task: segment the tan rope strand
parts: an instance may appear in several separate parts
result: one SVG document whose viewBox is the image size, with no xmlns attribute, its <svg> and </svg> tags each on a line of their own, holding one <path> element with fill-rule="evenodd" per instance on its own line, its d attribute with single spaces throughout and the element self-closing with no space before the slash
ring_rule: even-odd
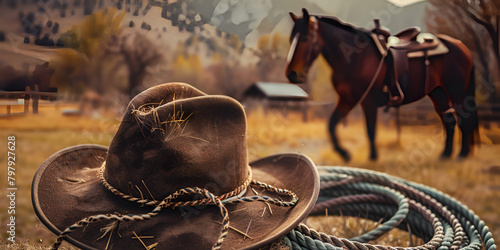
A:
<svg viewBox="0 0 500 250">
<path fill-rule="evenodd" d="M 145 214 L 133 215 L 100 214 L 84 218 L 65 229 L 58 237 L 51 249 L 58 249 L 65 237 L 76 230 L 87 226 L 92 223 L 102 220 L 110 220 L 126 222 L 127 221 L 142 221 L 147 220 L 159 214 L 162 209 L 169 207 L 173 209 L 178 207 L 206 205 L 215 205 L 219 207 L 222 218 L 222 223 L 221 232 L 218 239 L 215 243 L 212 249 L 220 249 L 223 242 L 227 235 L 229 226 L 229 217 L 228 212 L 224 204 L 232 204 L 246 202 L 260 201 L 273 204 L 279 206 L 288 207 L 293 206 L 297 203 L 298 198 L 294 192 L 285 189 L 277 188 L 268 184 L 257 181 L 252 179 L 252 173 L 250 169 L 248 179 L 238 188 L 230 192 L 220 196 L 216 196 L 205 189 L 194 187 L 181 189 L 171 194 L 161 201 L 161 202 L 138 198 L 122 193 L 107 182 L 104 176 L 105 163 L 104 161 L 99 171 L 99 177 L 103 185 L 114 194 L 129 201 L 148 206 L 156 206 L 151 212 Z M 256 196 L 239 198 L 238 195 L 248 188 L 250 184 L 258 185 L 266 190 L 274 192 L 280 195 L 285 195 L 291 197 L 291 201 L 285 201 L 265 196 Z M 200 194 L 206 198 L 199 199 L 192 201 L 174 201 L 181 197 L 195 194 Z"/>
<path fill-rule="evenodd" d="M 84 218 L 65 229 L 58 237 L 56 241 L 52 246 L 51 249 L 58 249 L 58 248 L 66 236 L 71 233 L 80 228 L 88 226 L 89 224 L 104 220 L 111 220 L 124 222 L 131 221 L 142 221 L 147 220 L 159 214 L 159 213 L 163 208 L 170 207 L 175 203 L 171 203 L 171 201 L 179 198 L 185 195 L 198 194 L 205 196 L 210 200 L 210 203 L 201 203 L 198 205 L 205 205 L 212 204 L 217 205 L 220 209 L 221 214 L 223 218 L 222 223 L 221 233 L 217 241 L 214 245 L 212 249 L 219 249 L 223 241 L 227 235 L 227 231 L 229 226 L 229 218 L 227 210 L 218 197 L 209 192 L 207 189 L 193 188 L 186 188 L 175 192 L 167 197 L 150 212 L 145 214 L 133 215 L 100 214 L 100 215 L 91 216 Z"/>
<path fill-rule="evenodd" d="M 139 198 L 126 194 L 120 191 L 113 186 L 104 178 L 105 163 L 104 161 L 99 170 L 99 177 L 102 184 L 109 190 L 114 194 L 126 200 L 137 203 L 142 205 L 153 206 L 157 205 L 160 201 Z M 252 180 L 252 173 L 250 170 L 246 181 L 236 189 L 230 192 L 218 196 L 219 200 L 224 200 L 230 197 L 232 197 L 240 193 L 247 188 Z M 189 201 L 185 202 L 177 202 L 180 203 L 173 207 L 186 206 L 195 206 L 200 204 L 194 204 L 195 201 Z M 207 197 L 206 199 L 200 200 L 206 203 L 210 201 Z"/>
</svg>

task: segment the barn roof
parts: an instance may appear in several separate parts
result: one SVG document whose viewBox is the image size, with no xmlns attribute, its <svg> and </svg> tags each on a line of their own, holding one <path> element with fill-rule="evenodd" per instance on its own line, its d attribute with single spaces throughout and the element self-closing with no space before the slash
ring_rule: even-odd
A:
<svg viewBox="0 0 500 250">
<path fill-rule="evenodd" d="M 391 3 L 399 7 L 404 7 L 415 4 L 420 2 L 424 2 L 426 0 L 386 0 Z"/>
<path fill-rule="evenodd" d="M 308 99 L 308 94 L 304 90 L 297 85 L 286 83 L 262 82 L 257 82 L 254 84 L 245 91 L 245 96 L 249 96 L 259 94 L 261 94 L 268 98 L 273 99 Z"/>
</svg>

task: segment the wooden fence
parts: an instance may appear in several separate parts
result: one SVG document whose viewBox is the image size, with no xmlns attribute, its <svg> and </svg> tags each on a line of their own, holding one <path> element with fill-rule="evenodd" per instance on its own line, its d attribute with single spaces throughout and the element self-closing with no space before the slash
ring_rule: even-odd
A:
<svg viewBox="0 0 500 250">
<path fill-rule="evenodd" d="M 487 128 L 491 126 L 491 123 L 499 123 L 500 125 L 500 102 L 496 103 L 492 103 L 482 104 L 478 106 L 478 110 L 479 122 L 480 125 L 484 125 Z"/>
<path fill-rule="evenodd" d="M 39 101 L 44 99 L 51 100 L 57 99 L 58 94 L 54 92 L 42 92 L 38 91 L 38 85 L 35 85 L 35 89 L 31 92 L 30 86 L 26 87 L 25 91 L 0 91 L 0 99 L 4 100 L 0 102 L 0 106 L 6 106 L 6 113 L 0 115 L 4 116 L 19 115 L 26 115 L 29 111 L 30 101 L 32 104 L 32 110 L 33 114 L 38 114 Z M 24 111 L 21 113 L 11 113 L 11 107 L 16 105 L 24 105 Z M 23 100 L 21 102 L 18 100 Z"/>
<path fill-rule="evenodd" d="M 429 105 L 430 101 L 429 103 L 416 103 L 411 106 L 403 106 L 398 109 L 391 109 L 392 115 L 398 120 L 396 124 L 405 125 L 426 125 L 438 122 L 440 122 L 439 116 L 435 112 L 432 104 Z M 477 109 L 479 124 L 486 127 L 490 127 L 494 123 L 500 124 L 500 103 L 482 103 L 478 105 Z M 456 115 L 459 116 L 463 111 L 456 109 Z"/>
</svg>

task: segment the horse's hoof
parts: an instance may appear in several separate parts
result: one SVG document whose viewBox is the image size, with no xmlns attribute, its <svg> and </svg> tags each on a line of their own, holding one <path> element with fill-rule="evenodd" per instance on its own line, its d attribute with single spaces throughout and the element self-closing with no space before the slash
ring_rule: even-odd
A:
<svg viewBox="0 0 500 250">
<path fill-rule="evenodd" d="M 464 160 L 468 157 L 469 153 L 470 152 L 460 152 L 459 156 L 458 154 L 458 159 L 463 160 Z"/>
<path fill-rule="evenodd" d="M 378 154 L 372 154 L 374 153 L 370 154 L 370 161 L 376 161 L 378 158 Z"/>
<path fill-rule="evenodd" d="M 463 150 L 459 153 L 459 157 L 464 159 L 467 158 L 468 154 L 469 156 L 470 150 Z"/>
<path fill-rule="evenodd" d="M 443 151 L 443 152 L 440 157 L 440 160 L 447 160 L 451 158 L 452 152 L 451 150 L 447 150 Z"/>
</svg>

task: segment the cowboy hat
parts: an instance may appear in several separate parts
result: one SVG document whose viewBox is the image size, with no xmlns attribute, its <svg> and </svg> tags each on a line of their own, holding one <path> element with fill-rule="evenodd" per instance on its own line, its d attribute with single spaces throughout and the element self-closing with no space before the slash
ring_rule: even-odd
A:
<svg viewBox="0 0 500 250">
<path fill-rule="evenodd" d="M 258 248 L 278 240 L 302 221 L 313 207 L 319 193 L 319 177 L 314 163 L 306 156 L 298 154 L 280 154 L 270 156 L 247 163 L 246 118 L 242 105 L 230 97 L 205 94 L 189 85 L 182 83 L 168 83 L 147 89 L 132 99 L 109 147 L 97 145 L 79 145 L 64 149 L 50 156 L 40 167 L 34 177 L 32 188 L 32 202 L 38 218 L 54 233 L 60 237 L 53 246 L 57 246 L 64 240 L 82 249 L 139 249 L 154 246 L 158 249 Z"/>
</svg>

